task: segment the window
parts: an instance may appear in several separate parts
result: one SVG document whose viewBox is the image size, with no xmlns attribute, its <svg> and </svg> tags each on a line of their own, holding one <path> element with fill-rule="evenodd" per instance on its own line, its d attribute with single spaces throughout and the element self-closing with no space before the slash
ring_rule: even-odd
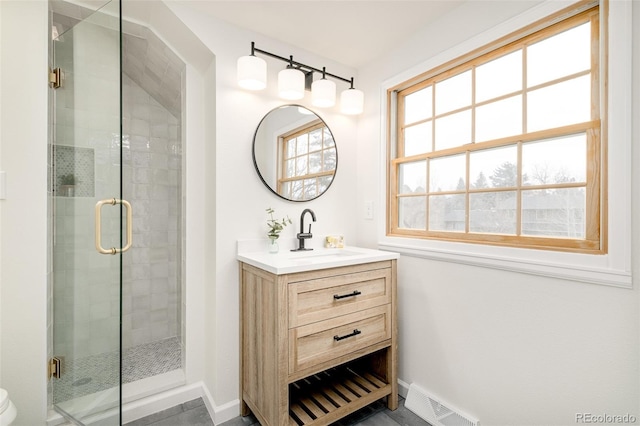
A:
<svg viewBox="0 0 640 426">
<path fill-rule="evenodd" d="M 390 161 L 388 235 L 499 245 L 594 253 L 605 253 L 602 221 L 605 207 L 602 180 L 605 174 L 603 156 L 600 66 L 599 13 L 595 7 L 533 33 L 510 38 L 510 44 L 493 46 L 480 56 L 462 58 L 389 91 L 397 105 L 391 118 L 395 123 L 393 151 L 395 155 Z"/>
<path fill-rule="evenodd" d="M 331 183 L 336 169 L 337 158 L 335 145 L 332 134 L 323 122 L 317 121 L 280 137 L 281 148 L 278 185 L 279 189 L 278 193 L 291 200 L 300 201 L 313 199 L 323 193 Z"/>
</svg>

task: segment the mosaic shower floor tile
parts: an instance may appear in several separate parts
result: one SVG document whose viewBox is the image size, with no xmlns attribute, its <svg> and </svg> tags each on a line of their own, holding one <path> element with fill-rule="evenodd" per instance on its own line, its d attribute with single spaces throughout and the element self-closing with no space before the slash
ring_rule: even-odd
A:
<svg viewBox="0 0 640 426">
<path fill-rule="evenodd" d="M 61 379 L 55 379 L 53 383 L 53 402 L 58 403 L 114 387 L 118 385 L 120 373 L 118 351 L 84 357 L 74 360 L 67 360 L 63 368 L 63 373 Z M 122 354 L 122 383 L 128 383 L 161 374 L 181 368 L 181 347 L 178 337 L 168 339 L 137 346 L 124 350 Z"/>
</svg>

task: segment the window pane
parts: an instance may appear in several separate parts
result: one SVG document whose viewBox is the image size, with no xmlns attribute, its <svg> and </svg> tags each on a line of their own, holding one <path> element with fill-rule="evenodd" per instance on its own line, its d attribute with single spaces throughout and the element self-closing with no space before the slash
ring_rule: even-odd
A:
<svg viewBox="0 0 640 426">
<path fill-rule="evenodd" d="M 528 94 L 527 132 L 531 132 L 583 122 L 590 121 L 591 99 L 590 75 L 581 77 L 533 91 Z"/>
<path fill-rule="evenodd" d="M 425 195 L 420 197 L 403 197 L 398 200 L 398 225 L 400 228 L 426 230 L 426 199 Z"/>
<path fill-rule="evenodd" d="M 405 137 L 404 144 L 404 155 L 407 156 L 431 152 L 432 148 L 432 122 L 430 121 L 414 126 L 405 128 L 404 137 Z"/>
<path fill-rule="evenodd" d="M 325 126 L 323 133 L 323 142 L 325 147 L 333 147 L 335 143 L 331 132 Z"/>
<path fill-rule="evenodd" d="M 298 155 L 302 155 L 307 153 L 308 151 L 308 134 L 304 134 L 297 137 L 297 143 L 296 154 Z"/>
<path fill-rule="evenodd" d="M 316 197 L 317 195 L 317 189 L 316 180 L 314 179 L 305 179 L 304 182 L 304 199 L 311 199 Z"/>
<path fill-rule="evenodd" d="M 302 190 L 303 188 L 301 179 L 300 180 L 294 181 L 290 182 L 290 198 L 294 200 L 299 200 L 303 199 L 303 192 Z"/>
<path fill-rule="evenodd" d="M 435 139 L 435 150 L 438 150 L 460 146 L 471 143 L 471 111 L 467 110 L 441 118 L 436 120 Z"/>
<path fill-rule="evenodd" d="M 289 139 L 287 142 L 286 154 L 286 158 L 290 158 L 295 156 L 297 139 L 293 138 L 294 139 Z"/>
<path fill-rule="evenodd" d="M 541 41 L 528 47 L 527 52 L 527 88 L 558 78 L 591 69 L 590 22 L 579 26 Z"/>
<path fill-rule="evenodd" d="M 481 102 L 517 91 L 522 90 L 522 50 L 518 50 L 482 65 L 476 67 L 476 102 Z"/>
<path fill-rule="evenodd" d="M 432 94 L 433 90 L 431 85 L 425 88 L 406 96 L 404 99 L 405 105 L 405 118 L 404 123 L 408 124 L 429 118 L 432 116 Z"/>
<path fill-rule="evenodd" d="M 465 232 L 465 222 L 466 218 L 465 211 L 465 194 L 456 194 L 454 195 L 438 195 L 429 197 L 429 229 L 432 231 L 454 231 Z"/>
<path fill-rule="evenodd" d="M 335 170 L 336 168 L 337 161 L 336 150 L 335 148 L 331 148 L 324 151 L 324 156 L 323 171 Z"/>
<path fill-rule="evenodd" d="M 523 191 L 522 208 L 522 234 L 539 236 L 573 238 L 585 238 L 585 188 L 570 188 L 568 189 L 544 190 L 537 190 Z"/>
<path fill-rule="evenodd" d="M 322 167 L 322 153 L 323 152 L 320 151 L 309 154 L 308 158 L 309 164 L 309 168 L 308 173 L 318 173 L 321 171 Z"/>
<path fill-rule="evenodd" d="M 431 159 L 429 164 L 430 168 L 430 180 L 429 192 L 436 192 L 462 190 L 463 192 L 466 188 L 465 180 L 466 168 L 466 163 L 465 154 Z"/>
<path fill-rule="evenodd" d="M 505 147 L 476 151 L 470 153 L 470 172 L 469 176 L 471 187 L 475 189 L 505 187 L 511 187 L 516 186 L 517 180 L 517 149 L 515 145 L 513 146 Z"/>
<path fill-rule="evenodd" d="M 475 141 L 480 142 L 520 134 L 523 132 L 522 121 L 522 96 L 518 95 L 481 106 L 476 109 L 476 128 Z"/>
<path fill-rule="evenodd" d="M 318 182 L 319 187 L 318 190 L 320 194 L 324 193 L 324 191 L 328 188 L 332 181 L 333 176 L 321 176 L 323 177 L 319 177 Z"/>
<path fill-rule="evenodd" d="M 295 175 L 295 166 L 296 162 L 295 158 L 286 161 L 285 176 L 286 177 L 291 177 Z"/>
<path fill-rule="evenodd" d="M 515 191 L 506 191 L 504 192 L 492 192 L 474 193 L 470 194 L 470 232 L 505 234 L 516 235 L 516 218 L 517 196 Z"/>
<path fill-rule="evenodd" d="M 318 129 L 313 131 L 309 134 L 309 152 L 317 151 L 321 149 L 322 143 L 322 129 Z"/>
<path fill-rule="evenodd" d="M 299 176 L 303 175 L 307 173 L 307 158 L 308 157 L 304 156 L 302 157 L 298 157 L 296 160 L 296 171 L 295 176 Z"/>
<path fill-rule="evenodd" d="M 400 164 L 399 167 L 398 193 L 402 194 L 419 193 L 426 193 L 426 180 L 427 168 L 426 161 L 418 161 L 420 162 L 415 162 Z"/>
<path fill-rule="evenodd" d="M 294 200 L 298 200 L 302 199 L 302 181 L 294 181 L 286 182 L 282 184 L 282 189 L 281 193 L 287 198 Z"/>
<path fill-rule="evenodd" d="M 527 175 L 526 185 L 543 185 L 574 182 L 586 182 L 586 163 L 587 151 L 585 134 L 580 134 L 567 137 L 527 143 L 522 145 L 522 155 L 523 175 Z"/>
<path fill-rule="evenodd" d="M 470 105 L 471 103 L 472 86 L 471 81 L 471 69 L 462 73 L 435 84 L 435 110 L 437 115 L 441 114 Z"/>
</svg>

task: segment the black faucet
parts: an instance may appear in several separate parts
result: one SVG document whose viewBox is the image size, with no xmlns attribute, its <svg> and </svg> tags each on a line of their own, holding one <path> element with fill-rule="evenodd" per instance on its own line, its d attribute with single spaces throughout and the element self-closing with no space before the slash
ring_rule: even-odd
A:
<svg viewBox="0 0 640 426">
<path fill-rule="evenodd" d="M 316 217 L 314 212 L 310 209 L 307 208 L 302 211 L 300 219 L 300 232 L 296 236 L 299 242 L 299 247 L 290 251 L 304 251 L 313 250 L 313 248 L 305 248 L 305 239 L 309 239 L 313 236 L 311 232 L 311 224 L 309 224 L 309 228 L 308 232 L 304 233 L 304 217 L 306 213 L 310 213 L 314 223 L 316 221 Z"/>
</svg>

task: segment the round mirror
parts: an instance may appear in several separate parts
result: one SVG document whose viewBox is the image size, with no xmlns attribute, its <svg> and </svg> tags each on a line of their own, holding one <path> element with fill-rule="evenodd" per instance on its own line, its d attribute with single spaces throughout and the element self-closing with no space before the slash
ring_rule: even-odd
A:
<svg viewBox="0 0 640 426">
<path fill-rule="evenodd" d="M 260 122 L 255 132 L 253 144 L 253 159 L 256 170 L 261 179 L 270 190 L 282 198 L 292 201 L 307 201 L 317 198 L 327 190 L 333 181 L 337 167 L 337 150 L 332 133 L 324 121 L 313 112 L 299 105 L 286 105 L 270 110 Z"/>
</svg>

